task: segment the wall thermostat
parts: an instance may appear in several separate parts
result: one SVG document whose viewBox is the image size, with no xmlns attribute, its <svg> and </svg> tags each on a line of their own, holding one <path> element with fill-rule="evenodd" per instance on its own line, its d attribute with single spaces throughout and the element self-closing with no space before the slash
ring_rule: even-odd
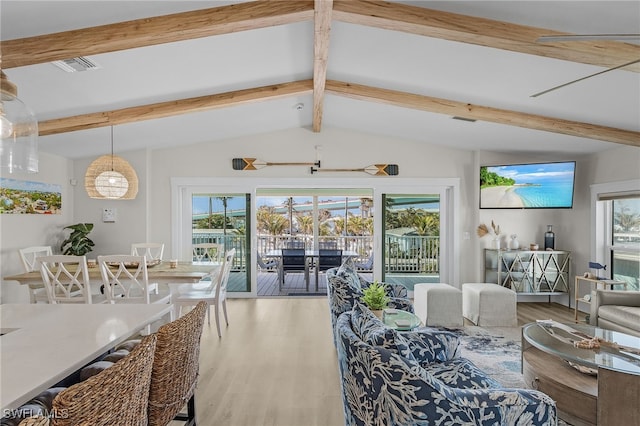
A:
<svg viewBox="0 0 640 426">
<path fill-rule="evenodd" d="M 104 208 L 102 212 L 102 218 L 103 222 L 107 223 L 108 222 L 116 222 L 117 210 L 114 208 Z"/>
</svg>

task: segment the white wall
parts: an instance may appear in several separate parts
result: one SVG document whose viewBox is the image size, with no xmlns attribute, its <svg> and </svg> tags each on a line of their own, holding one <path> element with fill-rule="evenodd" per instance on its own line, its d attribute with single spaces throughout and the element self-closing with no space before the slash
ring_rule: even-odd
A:
<svg viewBox="0 0 640 426">
<path fill-rule="evenodd" d="M 418 177 L 433 178 L 457 177 L 461 179 L 459 220 L 460 250 L 460 282 L 482 280 L 482 250 L 490 241 L 476 237 L 475 230 L 479 223 L 495 220 L 507 234 L 517 233 L 521 243 L 542 242 L 547 223 L 554 225 L 558 248 L 573 251 L 572 273 L 581 272 L 589 257 L 590 226 L 589 221 L 589 184 L 640 178 L 640 148 L 612 145 L 612 149 L 592 156 L 554 156 L 510 155 L 449 149 L 422 142 L 407 141 L 326 127 L 320 134 L 306 129 L 294 129 L 214 143 L 203 143 L 174 149 L 128 152 L 120 155 L 129 161 L 137 172 L 140 181 L 138 197 L 134 200 L 91 200 L 83 189 L 84 174 L 93 157 L 72 162 L 56 156 L 40 154 L 40 174 L 17 178 L 60 184 L 63 188 L 63 215 L 53 217 L 0 215 L 1 239 L 0 255 L 2 276 L 20 272 L 21 268 L 17 252 L 18 247 L 48 244 L 57 248 L 64 237 L 63 226 L 79 222 L 91 222 L 96 226 L 90 236 L 97 245 L 89 257 L 128 251 L 130 243 L 136 241 L 161 241 L 171 247 L 170 178 L 175 177 L 219 177 L 231 181 L 237 177 L 262 177 L 266 180 L 276 177 L 299 178 L 312 186 L 314 178 L 305 167 L 270 167 L 257 171 L 233 171 L 230 160 L 236 157 L 254 157 L 269 161 L 313 162 L 316 158 L 315 145 L 322 145 L 321 156 L 323 167 L 330 168 L 362 167 L 379 162 L 399 164 L 400 178 Z M 573 209 L 559 210 L 478 210 L 479 166 L 505 162 L 556 161 L 577 160 L 576 190 Z M 101 212 L 104 207 L 117 208 L 118 217 L 117 223 L 101 223 Z M 2 283 L 3 302 L 16 300 L 15 284 Z M 372 176 L 355 173 L 323 173 L 321 177 L 343 177 L 348 180 Z M 72 177 L 79 182 L 74 188 L 68 183 Z M 470 238 L 464 239 L 465 231 Z"/>
<path fill-rule="evenodd" d="M 61 185 L 62 191 L 62 215 L 46 215 L 34 214 L 14 215 L 8 214 L 0 215 L 0 269 L 2 276 L 6 276 L 23 272 L 23 267 L 18 253 L 18 249 L 31 246 L 51 245 L 54 253 L 60 253 L 60 246 L 69 231 L 63 231 L 63 227 L 73 224 L 74 198 L 74 192 L 70 182 L 72 166 L 72 161 L 57 156 L 41 153 L 39 157 L 39 173 L 35 174 L 20 173 L 1 176 L 7 178 Z M 23 302 L 28 303 L 28 290 L 15 282 L 3 282 L 0 288 L 0 298 L 3 303 L 12 302 Z"/>
<path fill-rule="evenodd" d="M 537 243 L 542 247 L 546 225 L 551 224 L 556 235 L 556 249 L 571 251 L 571 278 L 569 283 L 571 294 L 573 293 L 573 276 L 588 271 L 592 233 L 590 221 L 590 184 L 603 183 L 638 179 L 640 175 L 640 149 L 635 147 L 612 145 L 612 149 L 597 154 L 579 157 L 569 156 L 546 157 L 503 155 L 492 153 L 481 153 L 480 165 L 500 164 L 505 162 L 550 161 L 576 160 L 576 172 L 574 202 L 573 209 L 507 210 L 479 210 L 479 223 L 489 223 L 493 219 L 500 225 L 505 234 L 517 233 L 521 244 Z M 489 238 L 485 237 L 481 242 L 480 248 L 490 246 Z M 482 250 L 478 250 L 477 256 L 480 260 L 483 255 Z M 563 297 L 563 303 L 567 303 L 567 297 Z M 478 271 L 482 275 L 482 267 Z"/>
<path fill-rule="evenodd" d="M 115 153 L 128 161 L 137 173 L 139 181 L 139 189 L 137 197 L 133 200 L 101 200 L 89 198 L 84 188 L 84 175 L 89 165 L 95 158 L 91 158 L 75 161 L 73 168 L 78 184 L 75 188 L 74 222 L 86 222 L 95 224 L 90 237 L 95 243 L 94 250 L 86 256 L 93 259 L 99 255 L 129 253 L 131 242 L 144 242 L 154 240 L 147 233 L 148 216 L 153 214 L 148 210 L 148 192 L 147 187 L 151 181 L 148 176 L 147 151 L 136 151 L 122 154 Z M 116 209 L 117 219 L 115 223 L 107 222 L 102 222 L 102 211 L 106 208 Z"/>
<path fill-rule="evenodd" d="M 297 178 L 301 184 L 306 183 L 311 187 L 317 178 L 342 177 L 349 181 L 372 177 L 365 173 L 324 173 L 311 175 L 308 166 L 269 167 L 256 171 L 236 171 L 232 169 L 232 158 L 241 157 L 257 158 L 272 162 L 312 162 L 316 160 L 315 146 L 321 146 L 322 168 L 347 168 L 362 167 L 377 163 L 399 164 L 399 177 L 445 178 L 452 177 L 461 177 L 461 208 L 459 212 L 461 225 L 468 228 L 473 221 L 473 210 L 469 211 L 467 202 L 473 191 L 470 179 L 474 172 L 472 152 L 449 149 L 420 142 L 405 141 L 379 136 L 326 127 L 321 133 L 314 133 L 306 129 L 294 129 L 240 138 L 221 143 L 205 143 L 177 149 L 157 150 L 152 153 L 151 177 L 157 184 L 150 188 L 150 210 L 154 213 L 149 217 L 150 233 L 157 239 L 167 242 L 171 240 L 170 217 L 170 195 L 169 181 L 171 177 L 216 177 L 232 182 L 234 178 L 261 177 L 267 181 L 271 178 Z M 461 245 L 461 255 L 465 258 L 472 258 L 474 248 L 469 240 Z M 461 271 L 461 279 L 466 279 L 472 269 L 465 263 Z M 392 177 L 382 177 L 379 179 L 395 179 Z"/>
</svg>

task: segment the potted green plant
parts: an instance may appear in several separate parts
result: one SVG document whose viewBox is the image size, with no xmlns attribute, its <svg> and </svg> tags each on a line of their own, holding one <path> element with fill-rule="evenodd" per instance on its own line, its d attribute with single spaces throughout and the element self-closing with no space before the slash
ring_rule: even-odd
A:
<svg viewBox="0 0 640 426">
<path fill-rule="evenodd" d="M 70 255 L 83 256 L 92 251 L 92 247 L 94 246 L 94 242 L 87 236 L 92 230 L 94 225 L 91 223 L 78 223 L 78 224 L 67 226 L 62 229 L 71 229 L 72 231 L 68 238 L 64 240 L 61 246 L 61 249 L 65 255 Z"/>
<path fill-rule="evenodd" d="M 386 294 L 384 285 L 380 283 L 376 280 L 371 284 L 367 287 L 363 289 L 363 296 L 360 298 L 377 317 L 382 318 L 382 313 L 385 308 L 387 308 L 389 302 L 389 298 Z"/>
</svg>

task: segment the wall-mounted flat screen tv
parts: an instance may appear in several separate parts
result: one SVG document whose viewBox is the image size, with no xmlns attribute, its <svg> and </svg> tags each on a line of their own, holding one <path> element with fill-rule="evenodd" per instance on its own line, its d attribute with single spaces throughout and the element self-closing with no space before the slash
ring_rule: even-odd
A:
<svg viewBox="0 0 640 426">
<path fill-rule="evenodd" d="M 532 163 L 524 164 L 513 164 L 489 166 L 481 166 L 480 171 L 480 209 L 525 209 L 548 208 L 572 208 L 573 202 L 575 170 L 575 161 L 567 162 Z"/>
</svg>

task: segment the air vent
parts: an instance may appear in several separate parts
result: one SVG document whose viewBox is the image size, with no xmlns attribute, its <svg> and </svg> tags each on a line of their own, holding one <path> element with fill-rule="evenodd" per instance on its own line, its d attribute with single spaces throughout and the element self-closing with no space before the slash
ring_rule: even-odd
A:
<svg viewBox="0 0 640 426">
<path fill-rule="evenodd" d="M 474 122 L 478 121 L 476 119 L 472 119 L 458 116 L 453 116 L 452 118 L 456 120 L 464 121 L 469 122 Z"/>
<path fill-rule="evenodd" d="M 76 57 L 74 58 L 57 61 L 52 62 L 52 64 L 66 72 L 73 73 L 71 72 L 76 72 L 99 69 L 102 68 L 100 65 L 94 62 L 86 57 Z"/>
</svg>

